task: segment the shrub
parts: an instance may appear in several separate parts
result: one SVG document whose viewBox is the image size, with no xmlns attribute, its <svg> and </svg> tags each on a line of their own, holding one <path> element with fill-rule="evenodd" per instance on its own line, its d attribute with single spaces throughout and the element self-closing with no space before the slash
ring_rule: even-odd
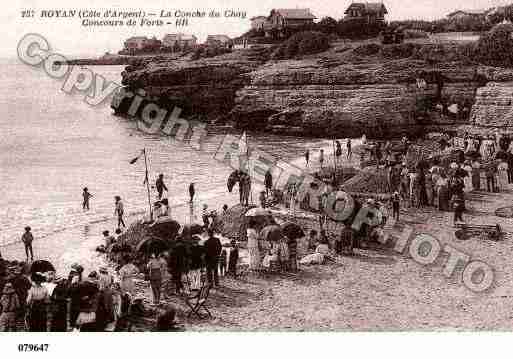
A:
<svg viewBox="0 0 513 359">
<path fill-rule="evenodd" d="M 231 52 L 232 51 L 228 48 L 223 47 L 219 46 L 202 46 L 195 49 L 191 57 L 192 60 L 197 60 L 201 58 L 208 58 L 218 56 L 227 53 Z"/>
<path fill-rule="evenodd" d="M 377 54 L 381 49 L 380 45 L 373 43 L 369 43 L 371 44 L 367 44 L 361 45 L 357 47 L 353 50 L 353 53 L 359 56 L 369 56 Z"/>
<path fill-rule="evenodd" d="M 365 20 L 361 19 L 343 19 L 339 21 L 337 29 L 338 35 L 342 37 L 359 39 L 360 38 L 365 38 L 374 37 L 378 35 L 383 29 L 385 25 L 381 23 L 368 24 Z"/>
<path fill-rule="evenodd" d="M 273 59 L 289 59 L 298 56 L 318 53 L 325 51 L 329 48 L 329 39 L 327 35 L 320 32 L 310 31 L 306 31 L 295 34 L 278 46 L 273 55 Z"/>
<path fill-rule="evenodd" d="M 495 26 L 488 32 L 482 35 L 475 46 L 475 54 L 478 61 L 484 64 L 492 66 L 502 66 L 509 67 L 513 66 L 513 40 L 512 36 L 513 32 L 513 24 L 501 24 Z"/>
</svg>

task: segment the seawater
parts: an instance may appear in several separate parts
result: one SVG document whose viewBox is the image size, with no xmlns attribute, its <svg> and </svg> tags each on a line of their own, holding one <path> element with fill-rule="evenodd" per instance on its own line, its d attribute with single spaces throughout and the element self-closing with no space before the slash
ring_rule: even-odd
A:
<svg viewBox="0 0 513 359">
<path fill-rule="evenodd" d="M 114 195 L 123 197 L 126 212 L 132 220 L 143 215 L 148 207 L 147 193 L 144 184 L 144 164 L 142 160 L 131 166 L 128 162 L 145 147 L 149 153 L 150 183 L 153 184 L 158 173 L 164 173 L 173 214 L 182 223 L 188 220 L 188 184 L 195 181 L 196 190 L 195 213 L 204 202 L 212 209 L 220 210 L 223 203 L 235 203 L 238 199 L 237 188 L 232 195 L 226 192 L 226 179 L 232 169 L 214 159 L 214 155 L 225 134 L 219 131 L 209 135 L 201 152 L 167 137 L 150 135 L 138 131 L 135 122 L 114 116 L 108 104 L 92 107 L 85 102 L 83 93 L 69 95 L 61 91 L 62 81 L 50 78 L 41 70 L 22 64 L 6 64 L 1 67 L 0 107 L 2 115 L 0 119 L 0 250 L 5 258 L 24 259 L 23 247 L 20 241 L 24 226 L 31 226 L 36 240 L 34 244 L 37 257 L 52 259 L 58 267 L 64 270 L 70 263 L 77 261 L 91 267 L 101 260 L 93 250 L 101 243 L 101 233 L 103 229 L 114 230 Z M 264 134 L 248 134 L 249 144 L 288 161 L 302 155 L 307 147 L 311 149 L 323 146 L 324 141 Z M 90 66 L 92 70 L 109 80 L 121 83 L 122 66 Z M 87 187 L 94 196 L 91 200 L 91 210 L 85 213 L 81 207 L 83 187 Z"/>
</svg>

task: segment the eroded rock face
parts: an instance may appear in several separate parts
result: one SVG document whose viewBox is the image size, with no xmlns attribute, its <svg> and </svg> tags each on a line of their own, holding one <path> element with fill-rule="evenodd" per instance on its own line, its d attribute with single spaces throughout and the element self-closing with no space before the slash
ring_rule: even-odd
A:
<svg viewBox="0 0 513 359">
<path fill-rule="evenodd" d="M 475 103 L 472 109 L 471 116 L 471 124 L 486 127 L 513 127 L 513 81 L 511 80 L 508 82 L 501 83 L 495 82 L 490 82 L 484 87 L 479 88 L 476 94 Z"/>
<path fill-rule="evenodd" d="M 431 113 L 419 117 L 419 105 L 428 102 L 442 101 L 448 103 L 471 104 L 479 82 L 475 66 L 460 62 L 431 65 L 421 60 L 403 60 L 358 64 L 335 64 L 331 62 L 329 67 L 324 67 L 316 61 L 287 61 L 264 66 L 251 73 L 251 84 L 237 91 L 236 105 L 231 113 L 235 121 L 256 110 L 274 113 L 271 117 L 258 119 L 252 126 L 260 125 L 262 129 L 277 126 L 281 129 L 287 126 L 302 129 L 305 133 L 317 135 L 358 136 L 364 133 L 368 135 L 395 135 L 414 128 L 430 124 L 442 124 L 455 122 L 450 118 Z M 416 80 L 419 76 L 428 79 L 428 86 L 423 89 L 418 89 Z"/>
<path fill-rule="evenodd" d="M 422 132 L 428 126 L 439 126 L 471 123 L 484 126 L 513 126 L 513 70 L 475 65 L 463 56 L 447 57 L 448 49 L 440 57 L 451 59 L 441 62 L 424 55 L 417 49 L 417 55 L 405 58 L 344 57 L 336 52 L 306 59 L 268 62 L 270 49 L 253 48 L 212 58 L 195 61 L 158 59 L 127 67 L 123 75 L 123 84 L 131 90 L 144 89 L 149 98 L 165 107 L 180 106 L 185 114 L 209 121 L 217 120 L 230 121 L 242 129 L 275 130 L 311 136 L 359 136 L 364 133 L 370 136 L 396 136 L 407 132 Z M 472 110 L 470 118 L 449 116 L 434 109 L 440 102 L 446 106 L 454 103 Z M 417 85 L 417 78 L 425 78 L 427 86 L 421 89 Z"/>
<path fill-rule="evenodd" d="M 180 107 L 185 115 L 198 116 L 207 120 L 213 120 L 228 113 L 234 106 L 235 92 L 249 82 L 249 78 L 243 75 L 256 69 L 266 58 L 267 49 L 255 49 L 249 50 L 202 60 L 192 61 L 190 59 L 150 61 L 137 66 L 129 66 L 122 74 L 122 84 L 128 89 L 134 92 L 143 89 L 147 99 L 156 102 L 161 106 L 171 109 L 175 106 Z M 126 109 L 126 105 L 122 107 L 121 113 Z"/>
</svg>

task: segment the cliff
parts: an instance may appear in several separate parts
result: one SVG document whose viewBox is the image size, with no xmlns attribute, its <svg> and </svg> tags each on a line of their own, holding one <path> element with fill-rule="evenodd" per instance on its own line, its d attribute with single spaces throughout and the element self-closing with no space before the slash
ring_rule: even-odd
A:
<svg viewBox="0 0 513 359">
<path fill-rule="evenodd" d="M 473 63 L 465 48 L 454 45 L 405 44 L 384 46 L 371 44 L 356 47 L 334 46 L 326 52 L 296 60 L 269 61 L 272 49 L 258 48 L 236 51 L 230 54 L 194 61 L 185 59 L 178 61 L 151 61 L 135 66 L 129 66 L 123 74 L 123 84 L 131 89 L 143 88 L 148 94 L 166 106 L 179 105 L 190 115 L 203 118 L 208 121 L 218 120 L 229 121 L 239 128 L 281 131 L 307 135 L 330 136 L 388 135 L 395 136 L 405 132 L 422 132 L 428 126 L 441 126 L 465 124 L 494 125 L 505 122 L 502 118 L 511 104 L 511 84 L 501 82 L 513 80 L 513 70 L 487 67 Z M 467 111 L 458 116 L 449 116 L 444 109 L 454 102 Z M 418 88 L 417 81 L 421 77 L 427 83 L 425 88 Z"/>
</svg>

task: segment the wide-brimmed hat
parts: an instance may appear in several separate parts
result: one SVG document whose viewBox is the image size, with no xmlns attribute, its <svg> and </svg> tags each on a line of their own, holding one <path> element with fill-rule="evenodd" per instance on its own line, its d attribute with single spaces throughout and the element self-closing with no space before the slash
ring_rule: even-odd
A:
<svg viewBox="0 0 513 359">
<path fill-rule="evenodd" d="M 3 289 L 3 294 L 11 294 L 15 292 L 15 291 L 11 283 L 6 283 Z"/>
</svg>

